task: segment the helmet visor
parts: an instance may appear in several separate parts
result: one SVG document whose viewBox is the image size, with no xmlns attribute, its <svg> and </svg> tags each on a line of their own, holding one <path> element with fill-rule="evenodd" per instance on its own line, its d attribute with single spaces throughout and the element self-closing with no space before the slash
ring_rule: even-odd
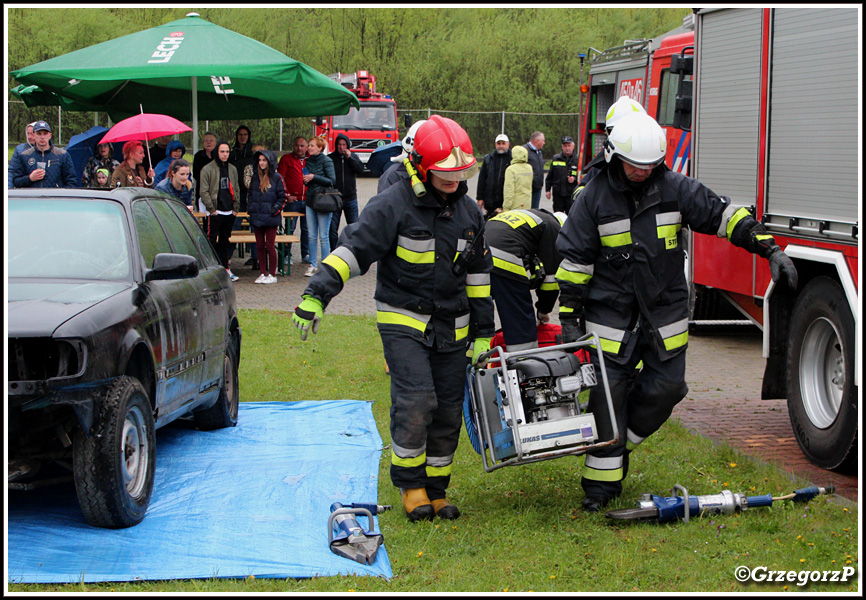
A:
<svg viewBox="0 0 866 600">
<path fill-rule="evenodd" d="M 465 152 L 457 145 L 446 157 L 429 167 L 428 171 L 433 171 L 438 176 L 444 179 L 452 181 L 460 181 L 469 179 L 475 175 L 480 168 L 474 156 Z"/>
<path fill-rule="evenodd" d="M 440 170 L 435 166 L 430 168 L 428 172 L 433 173 L 442 179 L 453 181 L 461 181 L 470 179 L 475 176 L 480 169 L 480 167 L 476 162 L 470 166 L 459 170 L 446 171 Z"/>
<path fill-rule="evenodd" d="M 647 164 L 643 164 L 629 160 L 619 154 L 620 159 L 625 163 L 637 168 L 650 170 L 660 165 L 664 162 L 664 157 L 652 163 Z"/>
</svg>

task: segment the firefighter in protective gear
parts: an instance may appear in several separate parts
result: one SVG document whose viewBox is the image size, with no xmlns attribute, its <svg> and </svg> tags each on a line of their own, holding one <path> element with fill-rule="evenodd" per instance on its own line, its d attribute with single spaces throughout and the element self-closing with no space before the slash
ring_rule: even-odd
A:
<svg viewBox="0 0 866 600">
<path fill-rule="evenodd" d="M 494 310 L 490 290 L 491 257 L 482 234 L 484 219 L 474 200 L 467 195 L 467 180 L 478 170 L 469 137 L 455 121 L 434 114 L 416 131 L 411 163 L 426 187 L 426 194 L 416 196 L 409 179 L 403 178 L 370 200 L 356 222 L 346 227 L 340 236 L 340 245 L 323 262 L 304 292 L 305 303 L 311 298 L 325 307 L 351 277 L 362 275 L 378 261 L 376 293 L 377 323 L 391 377 L 391 480 L 401 491 L 404 508 L 410 520 L 459 517 L 459 510 L 445 499 L 462 422 L 467 347 L 474 341 L 478 349 L 488 345 L 494 329 Z M 317 306 L 301 303 L 293 318 L 301 329 L 314 327 Z"/>
<path fill-rule="evenodd" d="M 491 274 L 491 290 L 499 316 L 507 351 L 512 352 L 538 348 L 537 324 L 548 321 L 559 294 L 559 287 L 554 276 L 562 259 L 556 248 L 556 240 L 565 217 L 561 212 L 555 215 L 543 209 L 519 209 L 500 213 L 488 220 L 485 230 L 485 237 L 492 255 L 494 268 Z M 533 308 L 532 289 L 536 292 L 537 300 Z"/>
<path fill-rule="evenodd" d="M 582 479 L 585 510 L 596 511 L 621 492 L 631 450 L 663 425 L 688 390 L 685 380 L 685 351 L 688 343 L 689 289 L 685 276 L 682 228 L 688 227 L 697 232 L 716 235 L 768 260 L 775 266 L 773 277 L 795 289 L 798 275 L 793 264 L 763 227 L 744 207 L 736 206 L 695 180 L 670 170 L 665 164 L 665 135 L 654 119 L 643 113 L 636 113 L 619 120 L 608 139 L 602 169 L 578 197 L 556 244 L 563 259 L 556 276 L 560 286 L 560 315 L 565 343 L 568 331 L 580 330 L 576 320 L 583 318 L 584 330 L 599 335 L 620 438 L 617 445 L 587 454 Z M 599 436 L 613 436 L 603 399 L 593 387 L 589 408 L 599 419 Z M 630 387 L 628 379 L 641 359 L 644 365 Z"/>
<path fill-rule="evenodd" d="M 554 212 L 568 212 L 572 203 L 572 195 L 578 184 L 578 156 L 575 151 L 575 144 L 572 136 L 562 136 L 562 152 L 554 155 L 545 182 L 546 195 L 548 199 L 552 199 Z"/>
<path fill-rule="evenodd" d="M 624 117 L 636 113 L 641 113 L 646 114 L 646 111 L 640 103 L 626 96 L 622 96 L 615 102 L 611 105 L 606 114 L 605 131 L 609 137 L 617 122 Z M 604 147 L 584 168 L 581 172 L 582 177 L 579 184 L 573 192 L 572 199 L 575 199 L 582 189 L 587 185 L 590 180 L 600 172 L 600 166 L 605 162 Z"/>
</svg>

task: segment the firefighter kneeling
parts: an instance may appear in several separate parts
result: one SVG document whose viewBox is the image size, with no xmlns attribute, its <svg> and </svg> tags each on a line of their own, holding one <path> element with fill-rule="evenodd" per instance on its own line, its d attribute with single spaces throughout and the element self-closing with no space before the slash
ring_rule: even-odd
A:
<svg viewBox="0 0 866 600">
<path fill-rule="evenodd" d="M 556 275 L 560 288 L 560 317 L 564 342 L 575 340 L 584 331 L 596 332 L 600 340 L 620 438 L 618 445 L 587 454 L 582 479 L 584 509 L 595 512 L 621 493 L 630 451 L 660 428 L 689 389 L 685 382 L 685 351 L 688 339 L 688 286 L 685 279 L 682 228 L 726 238 L 731 243 L 769 260 L 774 282 L 784 280 L 793 290 L 797 284 L 797 272 L 792 262 L 745 207 L 736 206 L 693 179 L 672 171 L 664 163 L 666 151 L 665 134 L 654 119 L 643 113 L 634 113 L 619 120 L 605 144 L 605 160 L 598 175 L 592 179 L 578 196 L 555 244 L 563 259 Z M 598 386 L 592 389 L 589 410 L 599 418 L 600 436 L 613 437 Z M 644 365 L 630 386 L 629 379 L 640 360 Z"/>
<path fill-rule="evenodd" d="M 400 489 L 404 508 L 410 520 L 459 517 L 459 509 L 445 499 L 460 433 L 466 369 L 466 349 L 471 341 L 476 355 L 488 348 L 494 331 L 494 312 L 490 289 L 491 256 L 481 234 L 484 219 L 474 200 L 467 196 L 466 182 L 478 169 L 468 134 L 454 121 L 434 114 L 416 132 L 410 164 L 423 186 L 405 177 L 371 199 L 355 223 L 343 229 L 338 248 L 322 261 L 322 266 L 307 287 L 292 319 L 305 339 L 310 328 L 315 333 L 324 309 L 349 278 L 363 274 L 378 261 L 376 294 L 377 323 L 391 377 L 391 480 Z"/>
</svg>

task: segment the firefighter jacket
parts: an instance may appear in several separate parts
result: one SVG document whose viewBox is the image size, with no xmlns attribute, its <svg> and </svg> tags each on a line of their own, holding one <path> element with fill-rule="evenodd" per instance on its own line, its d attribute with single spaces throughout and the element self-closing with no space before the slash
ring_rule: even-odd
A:
<svg viewBox="0 0 866 600">
<path fill-rule="evenodd" d="M 567 156 L 563 153 L 556 154 L 553 158 L 545 182 L 545 191 L 551 191 L 555 196 L 569 198 L 578 184 L 578 154 L 573 152 L 571 155 Z M 569 184 L 568 177 L 573 176 L 574 181 Z"/>
<path fill-rule="evenodd" d="M 521 146 L 517 146 L 512 151 L 512 158 L 511 165 L 506 169 L 503 187 L 503 202 L 502 207 L 504 211 L 520 208 L 530 208 L 532 199 L 533 173 L 533 168 L 527 161 L 527 150 Z"/>
<path fill-rule="evenodd" d="M 515 210 L 499 213 L 488 221 L 485 230 L 485 237 L 492 255 L 495 275 L 519 281 L 529 282 L 531 287 L 538 287 L 536 307 L 541 313 L 551 313 L 559 293 L 559 286 L 554 277 L 562 259 L 556 248 L 556 242 L 560 229 L 560 223 L 554 215 L 544 209 L 530 209 L 528 210 Z"/>
<path fill-rule="evenodd" d="M 574 201 L 590 181 L 601 172 L 601 168 L 606 162 L 603 149 L 586 165 L 580 173 L 580 180 L 578 185 L 574 190 L 572 194 L 572 200 Z"/>
<path fill-rule="evenodd" d="M 639 325 L 654 341 L 657 354 L 664 361 L 684 350 L 688 342 L 689 290 L 684 271 L 685 261 L 682 228 L 688 227 L 697 232 L 718 235 L 751 252 L 766 256 L 776 247 L 771 238 L 745 207 L 735 206 L 696 180 L 671 171 L 663 164 L 655 169 L 647 184 L 638 192 L 625 181 L 620 161 L 616 158 L 612 163 L 601 165 L 601 171 L 580 193 L 555 244 L 563 259 L 556 276 L 560 286 L 560 319 L 584 315 L 586 332 L 596 332 L 608 359 L 616 361 Z"/>
<path fill-rule="evenodd" d="M 409 175 L 404 164 L 400 162 L 389 166 L 380 177 L 377 186 L 377 193 L 381 193 L 389 187 L 401 179 L 408 179 Z"/>
<path fill-rule="evenodd" d="M 444 202 L 428 182 L 426 195 L 417 198 L 408 179 L 401 179 L 368 202 L 356 223 L 346 226 L 340 237 L 340 245 L 323 261 L 318 273 L 314 275 L 304 293 L 319 299 L 325 307 L 350 278 L 366 273 L 370 266 L 378 260 L 376 293 L 377 321 L 380 331 L 406 332 L 429 346 L 443 351 L 462 350 L 476 337 L 492 337 L 494 330 L 494 307 L 490 292 L 491 255 L 482 235 L 477 245 L 471 244 L 481 233 L 484 220 L 475 201 L 466 195 L 467 185 L 462 181 L 456 191 Z M 459 265 L 463 272 L 455 273 L 455 265 Z"/>
</svg>

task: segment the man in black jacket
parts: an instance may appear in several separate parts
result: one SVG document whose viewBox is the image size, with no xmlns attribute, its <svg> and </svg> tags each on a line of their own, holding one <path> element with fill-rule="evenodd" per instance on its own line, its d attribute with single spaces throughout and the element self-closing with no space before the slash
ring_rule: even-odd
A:
<svg viewBox="0 0 866 600">
<path fill-rule="evenodd" d="M 533 175 L 531 208 L 536 209 L 540 207 L 541 192 L 544 185 L 544 161 L 542 152 L 545 142 L 545 135 L 541 132 L 536 131 L 531 134 L 530 139 L 524 146 L 528 152 L 528 163 L 533 167 Z"/>
<path fill-rule="evenodd" d="M 503 133 L 495 137 L 495 151 L 484 156 L 478 179 L 476 197 L 479 207 L 485 210 L 487 220 L 502 211 L 505 171 L 511 163 L 512 157 L 510 149 L 510 142 L 508 136 Z"/>
<path fill-rule="evenodd" d="M 329 234 L 331 251 L 337 247 L 339 225 L 341 218 L 341 213 L 345 215 L 346 225 L 358 221 L 358 205 L 356 179 L 356 175 L 363 173 L 364 165 L 357 156 L 350 151 L 351 142 L 347 136 L 341 133 L 337 137 L 335 144 L 335 151 L 329 154 L 334 166 L 336 181 L 336 187 L 342 193 L 343 209 L 332 215 Z"/>
</svg>

